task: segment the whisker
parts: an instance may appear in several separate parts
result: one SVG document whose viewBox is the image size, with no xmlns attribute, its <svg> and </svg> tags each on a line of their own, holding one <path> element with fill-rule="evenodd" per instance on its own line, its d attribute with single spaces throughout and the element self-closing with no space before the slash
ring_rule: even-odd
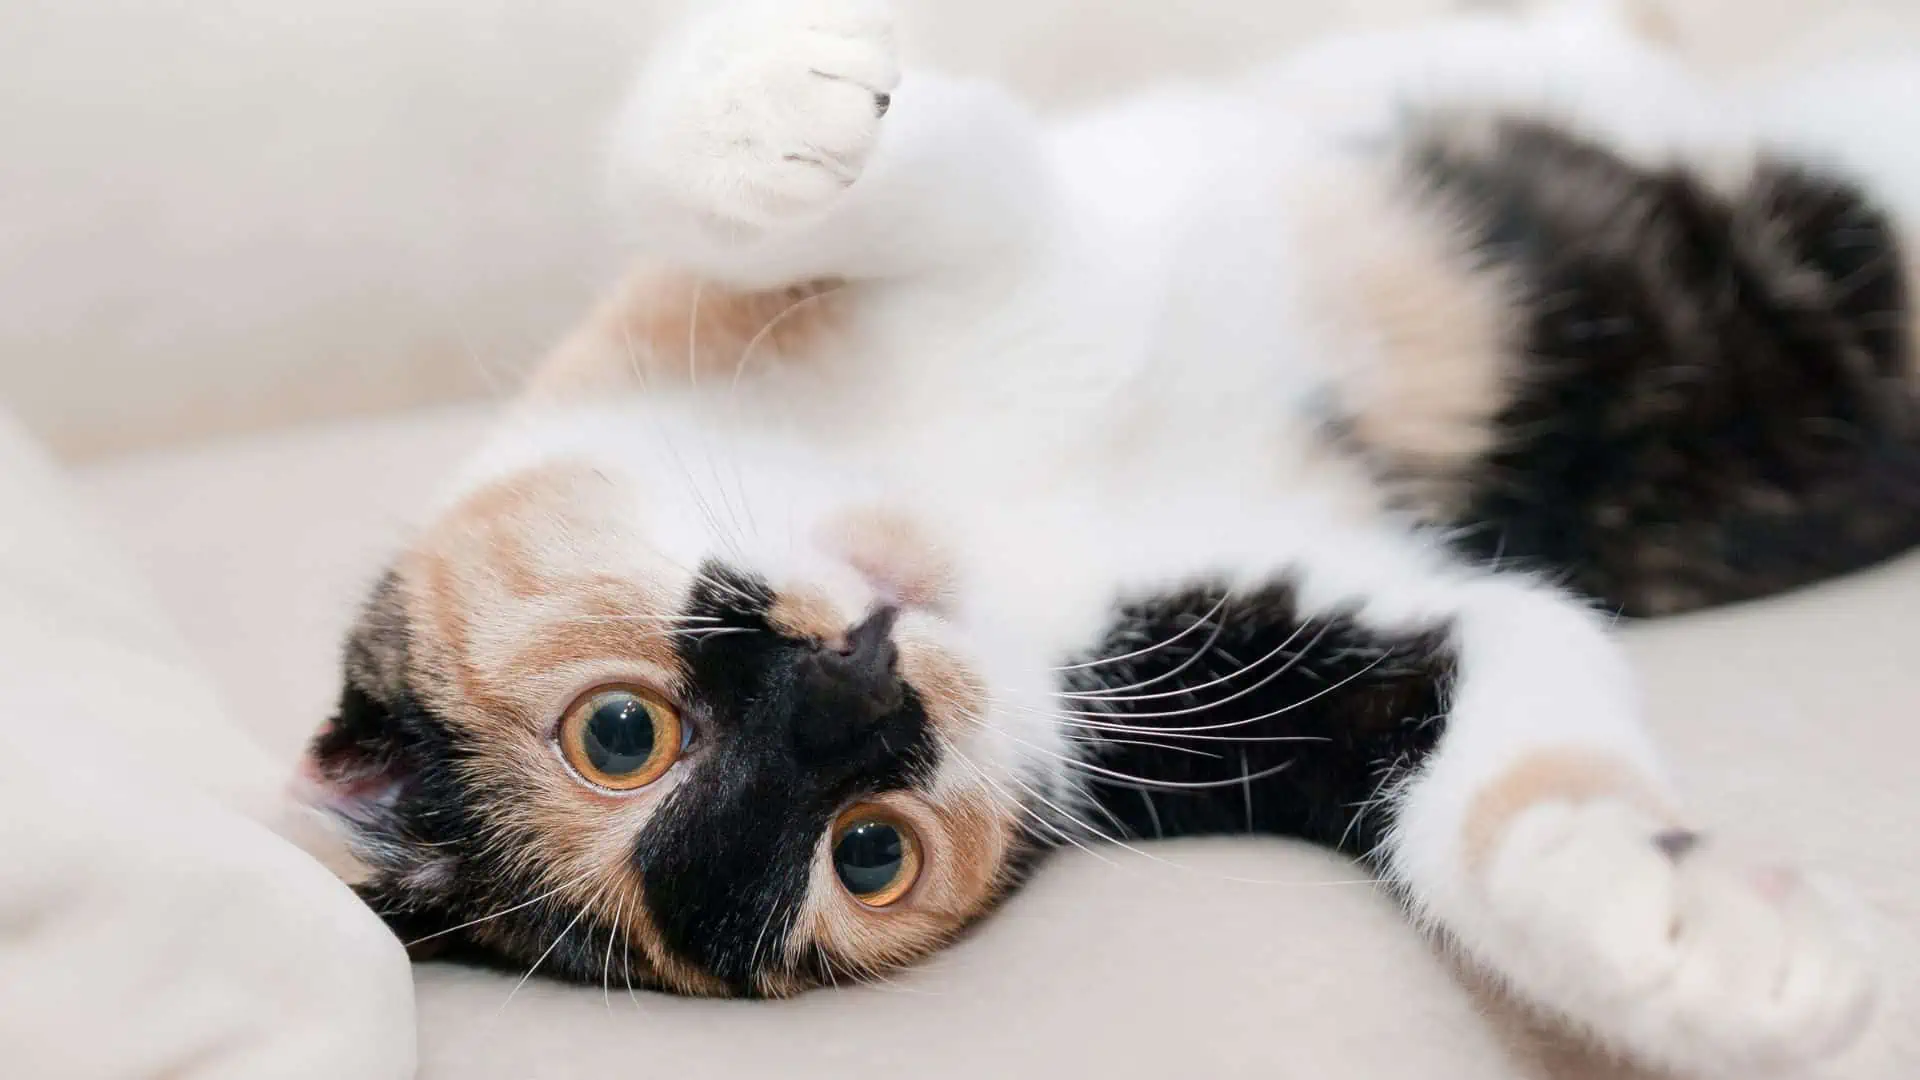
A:
<svg viewBox="0 0 1920 1080">
<path fill-rule="evenodd" d="M 1095 858 L 1112 866 L 1112 861 L 1103 857 L 1062 828 L 1036 812 L 1022 800 L 1013 795 L 990 776 L 975 762 L 956 746 L 949 742 L 949 747 L 960 761 L 974 773 L 977 777 L 1010 806 L 1029 816 L 1063 840 L 1084 851 Z M 1036 838 L 1045 843 L 1052 843 L 1042 835 L 1036 833 Z M 976 724 L 983 723 L 976 717 L 972 717 Z"/>
<path fill-rule="evenodd" d="M 631 932 L 621 934 L 623 963 L 623 978 L 630 1001 L 636 1008 L 640 1005 L 632 981 L 631 944 Z M 636 897 L 635 909 L 637 915 L 640 900 Z"/>
<path fill-rule="evenodd" d="M 817 941 L 813 941 L 810 945 L 819 961 L 822 969 L 827 975 L 829 983 L 836 991 L 839 989 L 836 975 L 834 969 L 834 961 Z"/>
<path fill-rule="evenodd" d="M 569 616 L 567 622 L 654 622 L 663 623 L 696 622 L 710 623 L 724 621 L 721 617 L 713 616 L 635 614 L 625 615 L 591 615 Z"/>
<path fill-rule="evenodd" d="M 1156 863 L 1176 867 L 1181 865 L 1143 850 L 1116 837 L 1110 836 L 1068 813 L 1016 777 L 1010 776 L 1009 778 L 1054 810 L 1102 841 L 1113 844 L 1137 856 Z"/>
<path fill-rule="evenodd" d="M 762 926 L 748 957 L 748 970 L 757 971 L 761 948 L 775 912 L 775 908 L 770 907 Z"/>
<path fill-rule="evenodd" d="M 1095 782 L 1117 781 L 1114 786 L 1132 787 L 1138 790 L 1174 791 L 1179 790 L 1206 790 L 1240 786 L 1281 773 L 1295 763 L 1290 760 L 1267 769 L 1240 776 L 1214 781 L 1170 781 L 1139 777 L 1083 762 L 1067 762 L 1071 767 L 1078 768 L 1104 778 Z"/>
<path fill-rule="evenodd" d="M 1114 739 L 1101 736 L 1070 737 L 1071 741 L 1094 746 L 1125 745 L 1175 752 L 1214 759 L 1221 759 L 1222 755 L 1196 749 L 1143 740 Z"/>
<path fill-rule="evenodd" d="M 1177 677 L 1212 653 L 1227 624 L 1227 618 L 1223 617 L 1214 621 L 1214 628 L 1206 640 L 1184 660 L 1170 670 L 1150 678 L 1125 685 L 1083 692 L 1091 700 L 1095 694 L 1108 695 L 1144 689 Z M 1069 692 L 1063 696 L 1075 697 L 1081 695 Z"/>
<path fill-rule="evenodd" d="M 1093 732 L 1115 732 L 1124 734 L 1153 735 L 1166 738 L 1238 744 L 1251 743 L 1330 742 L 1327 736 L 1270 736 L 1205 734 L 1213 727 L 1185 728 L 1159 728 L 1130 725 L 1119 721 L 1104 722 L 1081 719 L 1074 716 L 1016 704 L 1007 707 L 1055 720 L 1062 727 Z"/>
<path fill-rule="evenodd" d="M 404 947 L 411 948 L 417 945 L 512 913 L 541 902 L 576 885 L 590 876 L 592 872 L 588 871 L 571 880 L 533 898 L 489 915 L 478 918 L 413 939 L 404 943 Z"/>
<path fill-rule="evenodd" d="M 1257 681 L 1221 699 L 1178 710 L 1146 713 L 1127 713 L 1131 717 L 1142 719 L 1159 719 L 1172 718 L 1210 710 L 1232 702 L 1265 686 L 1290 671 L 1308 656 L 1316 646 L 1335 625 L 1329 621 L 1293 656 L 1280 666 Z M 1112 711 L 1090 712 L 1066 710 L 1066 715 L 1090 717 L 1096 719 L 1115 715 Z M 1204 727 L 1193 730 L 1209 730 Z M 1301 631 L 1308 624 L 1302 624 Z"/>
<path fill-rule="evenodd" d="M 1148 727 L 1129 727 L 1128 730 L 1146 734 L 1176 734 L 1186 731 L 1206 731 L 1221 730 L 1269 720 L 1305 706 L 1343 688 L 1369 673 L 1394 654 L 1390 652 L 1383 652 L 1379 657 L 1355 672 L 1289 705 L 1258 715 L 1220 724 L 1201 726 L 1189 729 L 1164 729 Z M 1297 741 L 1331 741 L 1324 737 L 1301 736 Z"/>
<path fill-rule="evenodd" d="M 532 977 L 537 970 L 567 936 L 611 885 L 611 882 L 595 893 L 588 903 L 581 905 L 573 918 L 514 986 L 496 1014 L 503 1012 L 520 990 Z"/>
<path fill-rule="evenodd" d="M 1194 686 L 1150 694 L 1112 696 L 1115 691 L 1095 691 L 1083 693 L 1064 692 L 1058 695 L 1062 698 L 1100 703 L 1130 703 L 1188 696 L 1227 682 L 1258 667 L 1284 652 L 1311 624 L 1304 622 L 1284 640 L 1263 656 L 1224 675 Z M 1319 638 L 1318 634 L 1299 655 L 1303 656 Z"/>
<path fill-rule="evenodd" d="M 631 327 L 626 319 L 618 320 L 620 332 L 625 349 L 628 368 L 643 392 L 650 388 L 650 380 L 641 365 L 639 349 L 634 339 Z"/>
<path fill-rule="evenodd" d="M 1099 667 L 1122 662 L 1148 655 L 1180 640 L 1210 620 L 1229 600 L 1231 593 L 1226 592 L 1212 609 L 1191 625 L 1159 643 L 1121 655 L 1097 659 L 1050 669 L 1053 672 L 1067 672 Z"/>
<path fill-rule="evenodd" d="M 620 920 L 627 898 L 624 892 L 618 896 L 614 913 L 603 966 L 603 1002 L 606 1010 L 611 1016 L 610 973 L 614 944 L 620 933 Z"/>
<path fill-rule="evenodd" d="M 730 395 L 737 391 L 743 373 L 747 368 L 754 351 L 772 332 L 780 323 L 802 307 L 840 291 L 845 285 L 837 285 L 830 288 L 810 294 L 792 303 L 768 320 L 746 345 L 736 366 L 729 390 Z"/>
<path fill-rule="evenodd" d="M 1318 887 L 1377 886 L 1396 883 L 1397 878 L 1384 872 L 1352 879 L 1307 880 L 1254 878 L 1214 873 L 1148 852 L 1090 826 L 1015 777 L 1008 777 L 1049 807 L 1099 840 L 1113 844 L 1152 863 L 1226 883 L 1261 886 Z M 1059 826 L 1036 814 L 1021 800 L 1015 798 L 984 772 L 979 765 L 949 742 L 958 759 L 992 789 L 995 796 L 1038 819 L 1050 832 L 1099 859 L 1099 854 Z M 1156 781 L 1154 789 L 1118 781 L 1096 779 L 1089 782 L 1139 791 L 1146 800 L 1157 831 L 1161 832 L 1158 812 L 1151 802 L 1151 790 L 1163 789 Z M 1225 781 L 1227 785 L 1246 784 L 1280 770 L 1276 769 L 1250 773 Z M 967 713 L 963 718 L 980 727 L 992 729 L 980 713 Z M 1029 829 L 1038 840 L 1046 843 L 1046 835 Z M 1043 753 L 1046 749 L 1024 744 Z M 1101 858 L 1110 865 L 1119 865 L 1110 860 Z"/>
<path fill-rule="evenodd" d="M 688 329 L 688 356 L 687 361 L 689 385 L 696 390 L 698 385 L 697 342 L 698 315 L 705 282 L 703 278 L 696 281 L 691 299 Z"/>
<path fill-rule="evenodd" d="M 1002 730 L 997 730 L 998 735 L 1038 753 L 1059 761 L 1071 768 L 1077 768 L 1136 784 L 1151 785 L 1158 789 L 1173 790 L 1196 790 L 1238 785 L 1281 772 L 1293 762 L 1288 762 L 1245 778 L 1238 777 L 1222 781 L 1190 782 L 1156 781 L 1102 768 L 1076 758 L 1058 753 L 1014 736 Z M 976 718 L 975 723 L 983 723 Z"/>
<path fill-rule="evenodd" d="M 700 635 L 691 639 L 702 645 L 718 637 L 740 634 L 749 634 L 763 632 L 757 627 L 721 627 Z"/>
</svg>

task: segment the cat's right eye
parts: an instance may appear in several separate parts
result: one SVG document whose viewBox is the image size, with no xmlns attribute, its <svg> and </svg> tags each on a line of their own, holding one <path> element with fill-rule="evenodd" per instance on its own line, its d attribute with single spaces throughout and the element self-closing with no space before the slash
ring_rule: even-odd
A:
<svg viewBox="0 0 1920 1080">
<path fill-rule="evenodd" d="M 614 791 L 632 791 L 657 781 L 677 760 L 686 742 L 686 730 L 677 709 L 657 695 L 641 688 L 618 686 L 598 688 L 576 701 L 563 717 L 557 737 L 562 754 L 575 771 L 590 784 Z"/>
</svg>

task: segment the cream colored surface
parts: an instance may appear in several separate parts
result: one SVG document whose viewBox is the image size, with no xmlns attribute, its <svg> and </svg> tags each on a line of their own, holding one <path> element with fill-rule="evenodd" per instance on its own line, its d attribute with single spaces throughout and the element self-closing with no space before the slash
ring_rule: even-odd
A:
<svg viewBox="0 0 1920 1080">
<path fill-rule="evenodd" d="M 202 435 L 495 393 L 574 321 L 609 280 L 618 260 L 599 192 L 599 133 L 640 48 L 668 13 L 693 0 L 363 0 L 155 3 L 139 0 L 8 0 L 0 19 L 0 397 L 65 453 L 96 455 Z M 1002 77 L 1047 105 L 1099 96 L 1158 75 L 1234 70 L 1317 33 L 1447 9 L 1450 0 L 907 0 L 909 60 Z M 1738 71 L 1920 43 L 1920 7 L 1909 0 L 1668 0 L 1687 45 L 1712 67 Z"/>
<path fill-rule="evenodd" d="M 226 718 L 212 688 L 121 556 L 78 521 L 60 477 L 0 412 L 0 710 L 0 1075 L 44 1080 L 117 1080 L 138 1077 L 214 1080 L 375 1078 L 401 1080 L 413 1072 L 414 1042 L 405 955 L 369 912 L 323 868 L 254 820 L 270 815 L 279 783 L 270 758 Z"/>
<path fill-rule="evenodd" d="M 419 970 L 422 1076 L 432 1080 L 559 1080 L 645 1074 L 666 1067 L 677 1077 L 1234 1077 L 1615 1080 L 1624 1075 L 1527 1033 L 1508 1009 L 1470 995 L 1350 864 L 1292 844 L 1251 840 L 1155 847 L 1153 860 L 1121 852 L 1065 855 L 963 944 L 894 983 L 776 1003 L 700 1002 L 531 982 L 510 998 L 512 976 L 437 966 Z M 1725 841 L 1761 844 L 1851 879 L 1881 915 L 1891 999 L 1868 1043 L 1828 1075 L 1859 1080 L 1902 1080 L 1920 1074 L 1920 863 L 1911 840 L 1920 830 L 1911 763 L 1920 758 L 1920 622 L 1920 558 L 1784 601 L 1634 630 L 1628 639 L 1647 682 L 1656 727 L 1699 811 Z M 274 752 L 290 756 L 333 701 L 338 643 L 355 605 L 437 480 L 483 428 L 477 412 L 453 411 L 226 443 L 87 471 L 85 485 L 241 714 Z"/>
</svg>

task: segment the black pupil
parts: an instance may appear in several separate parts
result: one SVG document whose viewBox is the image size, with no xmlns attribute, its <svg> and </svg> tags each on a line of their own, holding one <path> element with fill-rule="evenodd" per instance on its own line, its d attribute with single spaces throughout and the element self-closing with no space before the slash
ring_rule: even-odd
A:
<svg viewBox="0 0 1920 1080">
<path fill-rule="evenodd" d="M 638 697 L 628 694 L 608 695 L 597 703 L 585 726 L 582 747 L 593 766 L 608 776 L 625 776 L 636 772 L 644 767 L 652 755 L 655 737 L 653 720 L 645 705 Z"/>
<path fill-rule="evenodd" d="M 834 850 L 835 867 L 840 879 L 850 892 L 858 896 L 870 895 L 882 891 L 894 882 L 901 870 L 905 855 L 903 838 L 896 826 L 880 821 L 866 821 L 855 825 L 843 832 Z"/>
</svg>

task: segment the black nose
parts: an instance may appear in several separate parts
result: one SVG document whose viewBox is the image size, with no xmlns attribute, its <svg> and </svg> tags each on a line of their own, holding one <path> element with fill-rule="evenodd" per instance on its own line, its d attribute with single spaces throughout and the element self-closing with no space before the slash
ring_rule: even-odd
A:
<svg viewBox="0 0 1920 1080">
<path fill-rule="evenodd" d="M 898 651 L 891 637 L 899 609 L 882 605 L 847 632 L 843 648 L 819 648 L 800 659 L 798 673 L 802 715 L 796 718 L 796 737 L 805 749 L 833 753 L 864 736 L 876 723 L 901 707 L 906 693 L 897 672 Z"/>
<path fill-rule="evenodd" d="M 890 605 L 876 607 L 867 618 L 849 630 L 843 648 L 827 654 L 843 665 L 848 679 L 894 686 L 897 649 L 890 636 L 898 616 L 898 608 Z"/>
</svg>

